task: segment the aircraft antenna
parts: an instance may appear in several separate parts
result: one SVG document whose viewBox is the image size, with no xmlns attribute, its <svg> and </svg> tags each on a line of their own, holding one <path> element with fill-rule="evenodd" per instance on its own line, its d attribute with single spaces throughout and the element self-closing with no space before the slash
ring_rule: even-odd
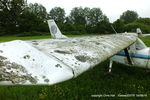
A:
<svg viewBox="0 0 150 100">
<path fill-rule="evenodd" d="M 115 29 L 112 24 L 111 26 L 112 28 L 115 33 L 117 34 L 116 30 Z"/>
</svg>

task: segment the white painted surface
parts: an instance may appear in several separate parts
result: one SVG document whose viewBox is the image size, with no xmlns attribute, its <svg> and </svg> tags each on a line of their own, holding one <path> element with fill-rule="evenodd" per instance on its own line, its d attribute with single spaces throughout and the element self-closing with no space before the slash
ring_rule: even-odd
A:
<svg viewBox="0 0 150 100">
<path fill-rule="evenodd" d="M 52 38 L 57 39 L 63 39 L 67 38 L 67 37 L 63 35 L 56 24 L 54 20 L 50 19 L 52 20 L 48 20 L 48 24 L 49 28 Z"/>
<path fill-rule="evenodd" d="M 146 46 L 143 42 L 143 41 L 138 38 L 137 37 L 137 41 L 135 43 L 128 47 L 128 51 L 130 56 L 131 62 L 132 60 L 132 65 L 130 64 L 128 64 L 128 62 L 127 58 L 124 54 L 120 55 L 116 55 L 110 58 L 110 60 L 115 61 L 115 62 L 130 66 L 134 66 L 144 68 L 150 68 L 150 48 Z M 124 53 L 124 51 L 121 52 Z"/>
<path fill-rule="evenodd" d="M 10 80 L 14 84 L 26 84 L 30 85 L 37 84 L 47 84 L 51 85 L 60 82 L 70 79 L 79 75 L 89 69 L 93 67 L 112 56 L 116 54 L 120 51 L 132 44 L 136 41 L 137 35 L 135 34 L 122 34 L 104 36 L 82 37 L 78 38 L 58 39 L 49 39 L 37 40 L 22 42 L 24 41 L 14 41 L 10 42 L 0 43 L 0 56 L 8 59 L 2 60 L 0 61 L 3 62 L 9 61 L 9 62 L 11 66 L 14 61 L 15 63 L 16 64 L 21 66 L 20 70 L 23 67 L 25 71 L 21 71 L 17 72 L 18 69 L 11 68 L 10 72 L 10 68 L 7 68 L 8 64 L 1 64 L 0 66 L 1 66 L 0 70 L 3 70 L 3 81 L 0 82 L 2 84 L 7 82 L 4 81 L 8 81 L 8 84 L 10 84 Z M 14 80 L 14 77 L 10 77 L 8 80 L 6 76 L 5 77 L 6 71 L 10 73 L 11 76 L 11 70 L 12 72 L 13 70 L 13 74 L 18 75 Z M 23 76 L 23 75 L 28 77 L 21 79 L 23 78 L 19 76 Z M 4 74 L 4 69 L 6 69 Z M 32 81 L 33 78 L 33 83 Z M 21 81 L 24 80 L 26 81 Z"/>
<path fill-rule="evenodd" d="M 1 56 L 8 58 L 4 61 L 8 61 L 12 63 L 14 62 L 19 65 L 23 66 L 27 72 L 23 72 L 20 70 L 16 69 L 13 68 L 9 69 L 9 68 L 5 66 L 6 72 L 10 72 L 12 71 L 16 73 L 17 73 L 17 70 L 18 70 L 18 74 L 15 75 L 20 76 L 31 74 L 31 75 L 37 82 L 34 83 L 37 84 L 52 84 L 57 83 L 62 81 L 67 80 L 73 77 L 73 75 L 72 70 L 63 64 L 63 63 L 56 60 L 48 56 L 36 49 L 32 47 L 28 44 L 26 42 L 20 41 L 13 41 L 11 42 L 1 43 L 0 46 L 0 50 L 4 52 L 2 53 L 0 53 L 0 57 Z M 32 84 L 32 82 L 26 82 L 24 83 L 20 82 L 16 82 L 16 84 Z M 56 65 L 60 65 L 62 67 L 56 67 Z M 48 81 L 50 82 L 45 82 L 46 79 L 50 80 Z M 13 81 L 13 79 L 10 78 L 11 81 Z M 15 79 L 13 76 L 14 80 L 16 80 Z M 16 78 L 17 81 L 17 76 Z"/>
</svg>

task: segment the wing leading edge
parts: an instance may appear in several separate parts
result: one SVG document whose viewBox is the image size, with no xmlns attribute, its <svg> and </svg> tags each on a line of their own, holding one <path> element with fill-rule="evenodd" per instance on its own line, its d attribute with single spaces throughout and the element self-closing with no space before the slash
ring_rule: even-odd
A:
<svg viewBox="0 0 150 100">
<path fill-rule="evenodd" d="M 26 41 L 27 42 L 17 40 L 17 41 L 6 42 L 4 43 L 0 43 L 0 84 L 3 85 L 11 85 L 15 84 L 28 85 L 46 85 L 46 84 L 50 85 L 67 80 L 68 80 L 77 76 L 100 63 L 116 54 L 120 51 L 126 48 L 135 42 L 137 38 L 137 34 L 127 34 L 122 34 L 104 36 L 82 37 L 78 38 L 58 39 L 46 39 L 42 40 Z"/>
</svg>

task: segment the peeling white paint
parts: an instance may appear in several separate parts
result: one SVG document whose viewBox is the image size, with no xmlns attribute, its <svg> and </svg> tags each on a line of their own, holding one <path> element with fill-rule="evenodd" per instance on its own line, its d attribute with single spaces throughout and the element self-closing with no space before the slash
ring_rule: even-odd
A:
<svg viewBox="0 0 150 100">
<path fill-rule="evenodd" d="M 103 36 L 81 37 L 77 38 L 57 39 L 47 39 L 27 41 L 26 42 L 17 40 L 17 41 L 6 42 L 4 43 L 0 43 L 0 56 L 8 58 L 2 62 L 7 61 L 8 61 L 12 63 L 14 62 L 19 65 L 23 66 L 27 72 L 26 73 L 26 74 L 30 74 L 37 82 L 33 84 L 47 84 L 51 85 L 60 82 L 70 79 L 79 75 L 82 73 L 98 64 L 112 56 L 135 42 L 137 38 L 137 34 L 131 33 L 133 34 L 127 34 L 122 34 Z M 34 83 L 28 81 L 24 83 L 13 83 L 16 84 L 27 84 L 29 85 Z M 4 65 L 0 65 L 0 70 L 5 67 Z M 23 75 L 23 73 L 19 72 L 18 75 Z M 0 82 L 2 85 L 2 82 L 7 80 L 4 80 Z M 7 67 L 5 71 L 8 71 Z"/>
</svg>

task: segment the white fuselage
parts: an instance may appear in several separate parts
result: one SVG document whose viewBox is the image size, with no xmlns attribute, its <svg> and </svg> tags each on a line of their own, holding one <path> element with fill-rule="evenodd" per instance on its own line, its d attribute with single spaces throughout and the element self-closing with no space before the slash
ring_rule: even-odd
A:
<svg viewBox="0 0 150 100">
<path fill-rule="evenodd" d="M 145 46 L 145 44 L 143 44 L 143 42 L 139 39 L 138 38 L 137 42 L 130 46 L 128 49 L 129 54 L 132 64 L 129 64 L 127 57 L 124 51 L 119 52 L 119 53 L 109 59 L 113 61 L 114 61 L 118 63 L 124 64 L 130 66 L 135 66 L 143 68 L 149 68 L 150 70 L 150 48 Z M 140 49 L 139 47 L 140 45 Z"/>
</svg>

